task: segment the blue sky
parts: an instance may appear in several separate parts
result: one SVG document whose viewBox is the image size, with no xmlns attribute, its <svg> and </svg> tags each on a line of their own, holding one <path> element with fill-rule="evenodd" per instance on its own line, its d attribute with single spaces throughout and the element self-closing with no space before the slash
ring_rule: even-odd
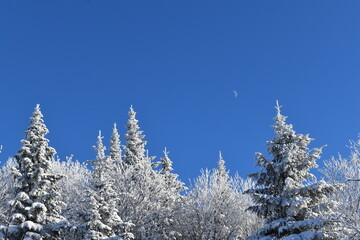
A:
<svg viewBox="0 0 360 240">
<path fill-rule="evenodd" d="M 95 1 L 0 1 L 0 142 L 3 146 L 3 152 L 0 156 L 2 163 L 18 150 L 35 104 L 40 103 L 50 133 L 48 137 L 62 159 L 71 154 L 81 161 L 95 158 L 95 153 L 91 146 L 96 142 L 97 132 L 101 129 L 108 142 L 113 123 L 118 122 L 120 134 L 124 137 L 128 108 L 133 105 L 147 140 L 150 154 L 160 156 L 164 147 L 168 148 L 176 171 L 184 181 L 197 176 L 201 168 L 216 166 L 218 151 L 222 150 L 224 159 L 232 173 L 238 171 L 242 177 L 257 170 L 254 166 L 254 152 L 266 152 L 266 141 L 273 137 L 272 125 L 275 112 L 274 106 L 277 98 L 283 106 L 283 114 L 289 116 L 288 120 L 298 133 L 309 133 L 315 140 L 311 147 L 329 146 L 324 149 L 323 160 L 340 152 L 347 156 L 348 139 L 357 139 L 360 123 L 360 111 L 358 107 L 360 100 L 360 1 L 275 1 L 234 1 L 156 1 Z M 234 97 L 233 90 L 238 91 L 238 98 Z"/>
</svg>

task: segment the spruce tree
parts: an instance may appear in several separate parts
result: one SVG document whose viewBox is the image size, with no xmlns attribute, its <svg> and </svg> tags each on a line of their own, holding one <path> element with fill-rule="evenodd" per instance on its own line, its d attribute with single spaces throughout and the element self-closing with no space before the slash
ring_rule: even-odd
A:
<svg viewBox="0 0 360 240">
<path fill-rule="evenodd" d="M 116 178 L 116 191 L 119 195 L 118 211 L 125 221 L 131 221 L 135 223 L 134 234 L 137 239 L 163 239 L 161 225 L 163 221 L 163 209 L 165 209 L 167 196 L 164 187 L 164 180 L 163 176 L 153 169 L 152 161 L 155 157 L 150 157 L 145 148 L 147 142 L 143 140 L 144 136 L 140 130 L 134 109 L 131 106 L 129 113 L 129 118 L 127 126 L 126 139 L 126 144 L 123 148 L 125 152 L 123 158 L 124 163 L 123 171 Z"/>
<path fill-rule="evenodd" d="M 38 240 L 41 239 L 55 239 L 60 230 L 56 228 L 55 224 L 65 220 L 60 214 L 61 208 L 64 204 L 58 200 L 59 195 L 54 186 L 54 184 L 63 176 L 51 174 L 51 169 L 50 162 L 56 153 L 55 149 L 49 146 L 49 140 L 44 136 L 49 132 L 42 118 L 43 116 L 40 110 L 40 106 L 38 104 L 30 120 L 31 125 L 25 133 L 25 139 L 22 140 L 22 147 L 14 157 L 18 165 L 13 169 L 13 173 L 18 186 L 16 190 L 16 196 L 12 203 L 12 213 L 10 225 L 6 235 L 10 239 Z"/>
<path fill-rule="evenodd" d="M 105 153 L 106 148 L 103 144 L 102 139 L 101 132 L 99 132 L 97 145 L 93 147 L 97 153 L 96 160 L 92 161 L 88 161 L 93 165 L 93 177 L 91 187 L 88 192 L 88 196 L 90 201 L 89 208 L 88 221 L 84 224 L 85 232 L 83 240 L 128 239 L 133 239 L 133 235 L 129 231 L 132 226 L 132 223 L 124 223 L 119 216 L 116 208 L 117 202 L 117 195 L 113 187 L 113 181 L 112 179 L 114 167 L 114 161 L 110 156 L 106 156 Z"/>
<path fill-rule="evenodd" d="M 128 122 L 126 126 L 127 130 L 125 140 L 126 140 L 126 144 L 124 147 L 125 154 L 124 159 L 125 164 L 141 166 L 148 165 L 153 158 L 149 158 L 146 154 L 145 145 L 146 147 L 147 142 L 142 139 L 146 136 L 140 131 L 140 127 L 138 125 L 138 121 L 136 118 L 136 113 L 131 105 L 129 113 L 129 118 Z"/>
<path fill-rule="evenodd" d="M 308 240 L 323 239 L 332 239 L 326 230 L 329 222 L 321 218 L 321 214 L 329 210 L 330 205 L 326 204 L 329 194 L 333 192 L 334 188 L 323 181 L 309 183 L 310 180 L 316 177 L 308 171 L 312 168 L 317 168 L 316 160 L 320 158 L 322 148 L 316 148 L 311 150 L 307 147 L 313 139 L 307 135 L 297 134 L 293 129 L 293 125 L 285 123 L 286 117 L 281 114 L 279 104 L 276 105 L 277 113 L 273 127 L 275 132 L 275 137 L 267 143 L 267 153 L 273 157 L 269 160 L 262 153 L 257 153 L 257 158 L 256 165 L 260 167 L 262 171 L 249 175 L 256 182 L 256 187 L 245 192 L 251 195 L 256 204 L 248 209 L 265 218 L 265 226 L 255 233 L 250 239 L 304 239 Z"/>
<path fill-rule="evenodd" d="M 169 153 L 166 148 L 166 146 L 163 152 L 165 156 L 160 159 L 161 169 L 160 173 L 164 175 L 166 175 L 173 171 L 172 165 L 172 161 L 170 159 L 168 155 Z"/>
<path fill-rule="evenodd" d="M 217 177 L 218 181 L 224 182 L 228 182 L 229 178 L 229 172 L 226 170 L 225 163 L 224 159 L 223 159 L 221 151 L 219 153 L 219 158 L 217 164 L 217 169 L 215 169 L 215 170 Z"/>
<path fill-rule="evenodd" d="M 169 190 L 169 196 L 179 196 L 180 192 L 181 192 L 187 189 L 185 187 L 183 182 L 178 179 L 178 175 L 173 173 L 172 171 L 174 170 L 172 166 L 173 163 L 169 157 L 169 153 L 166 148 L 163 150 L 164 156 L 160 159 L 160 163 L 161 167 L 160 174 L 163 176 L 165 185 L 164 187 L 168 192 Z"/>
<path fill-rule="evenodd" d="M 187 189 L 184 185 L 184 183 L 178 179 L 178 175 L 173 173 L 172 161 L 169 157 L 169 153 L 166 148 L 163 150 L 164 156 L 160 160 L 160 177 L 162 177 L 162 190 L 161 194 L 163 198 L 161 202 L 161 207 L 159 211 L 158 231 L 160 236 L 164 239 L 178 239 L 182 237 L 181 233 L 178 231 L 177 227 L 182 220 L 180 216 L 180 208 L 184 203 L 185 199 L 180 193 Z"/>
<path fill-rule="evenodd" d="M 111 179 L 113 171 L 114 171 L 114 162 L 113 158 L 109 157 L 106 156 L 105 152 L 106 148 L 103 143 L 102 139 L 105 138 L 101 135 L 101 131 L 99 131 L 99 134 L 97 138 L 97 145 L 92 148 L 97 152 L 96 160 L 90 161 L 88 161 L 92 164 L 93 168 L 94 180 L 100 182 L 104 181 L 108 181 Z"/>
<path fill-rule="evenodd" d="M 122 153 L 121 148 L 120 135 L 119 135 L 116 123 L 114 123 L 112 134 L 110 142 L 110 148 L 109 150 L 110 156 L 113 160 L 115 163 L 120 164 L 122 159 Z"/>
</svg>

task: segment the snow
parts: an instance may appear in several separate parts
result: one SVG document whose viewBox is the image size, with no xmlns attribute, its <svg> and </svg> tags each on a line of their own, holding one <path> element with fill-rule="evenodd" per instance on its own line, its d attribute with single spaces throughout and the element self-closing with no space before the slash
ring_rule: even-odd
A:
<svg viewBox="0 0 360 240">
<path fill-rule="evenodd" d="M 282 238 L 282 240 L 311 240 L 320 239 L 324 239 L 325 235 L 320 231 L 308 231 L 298 234 L 292 234 L 286 237 Z"/>
<path fill-rule="evenodd" d="M 41 240 L 42 238 L 40 234 L 32 232 L 27 232 L 24 237 L 23 240 Z"/>
<path fill-rule="evenodd" d="M 16 213 L 11 216 L 11 220 L 15 222 L 20 222 L 20 223 L 25 221 L 25 219 L 26 219 L 24 215 L 20 213 Z"/>
<path fill-rule="evenodd" d="M 27 231 L 41 232 L 43 228 L 41 224 L 38 224 L 31 221 L 27 221 L 23 222 L 20 226 Z"/>
</svg>

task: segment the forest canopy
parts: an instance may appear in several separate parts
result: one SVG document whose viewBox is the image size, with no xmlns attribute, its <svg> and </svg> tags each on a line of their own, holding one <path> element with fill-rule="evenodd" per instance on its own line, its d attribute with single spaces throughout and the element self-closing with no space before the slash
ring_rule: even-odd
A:
<svg viewBox="0 0 360 240">
<path fill-rule="evenodd" d="M 60 160 L 46 135 L 49 131 L 46 126 L 38 104 L 30 119 L 30 125 L 21 141 L 22 147 L 0 168 L 0 239 L 15 240 L 50 240 L 71 239 L 75 240 L 156 239 L 253 239 L 313 240 L 318 239 L 360 239 L 360 177 L 360 142 L 351 141 L 349 157 L 338 156 L 324 161 L 324 168 L 320 169 L 323 178 L 319 181 L 310 171 L 319 167 L 316 161 L 321 161 L 322 147 L 311 149 L 307 146 L 314 140 L 307 134 L 297 134 L 281 112 L 281 106 L 277 103 L 273 127 L 275 136 L 267 142 L 266 154 L 256 153 L 255 163 L 259 172 L 249 174 L 247 178 L 242 178 L 238 174 L 230 175 L 221 152 L 219 152 L 217 167 L 213 169 L 202 169 L 200 175 L 187 186 L 180 180 L 174 168 L 169 151 L 165 147 L 162 158 L 157 159 L 149 154 L 144 135 L 132 106 L 129 111 L 125 137 L 122 141 L 115 123 L 109 145 L 104 143 L 101 130 L 94 146 L 94 160 L 81 163 L 70 156 Z"/>
</svg>

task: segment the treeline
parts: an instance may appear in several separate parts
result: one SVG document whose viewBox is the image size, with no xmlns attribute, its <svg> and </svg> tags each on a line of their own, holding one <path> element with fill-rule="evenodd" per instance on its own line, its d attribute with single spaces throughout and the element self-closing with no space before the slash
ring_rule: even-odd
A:
<svg viewBox="0 0 360 240">
<path fill-rule="evenodd" d="M 325 168 L 320 169 L 326 180 L 318 181 L 310 172 L 310 168 L 317 168 L 316 160 L 320 158 L 322 148 L 309 149 L 308 146 L 312 140 L 308 135 L 297 134 L 281 113 L 279 104 L 276 106 L 277 112 L 274 125 L 275 137 L 267 143 L 270 159 L 257 152 L 256 165 L 260 167 L 259 172 L 251 174 L 246 180 L 236 175 L 230 176 L 220 152 L 217 168 L 210 170 L 202 170 L 200 176 L 187 188 L 173 171 L 172 162 L 166 148 L 163 157 L 158 160 L 148 154 L 143 133 L 140 129 L 134 108 L 130 108 L 124 145 L 123 146 L 115 123 L 109 145 L 105 146 L 100 131 L 94 148 L 96 152 L 95 160 L 81 163 L 69 157 L 64 161 L 56 157 L 56 150 L 49 145 L 49 140 L 45 137 L 48 131 L 38 104 L 30 120 L 30 125 L 22 141 L 22 147 L 0 170 L 0 239 L 15 240 L 78 240 L 153 239 L 223 240 L 228 239 L 260 239 L 264 240 L 277 239 L 291 240 L 342 239 L 360 239 L 360 166 L 360 145 L 353 141 L 349 158 L 338 157 L 325 161 Z"/>
</svg>

